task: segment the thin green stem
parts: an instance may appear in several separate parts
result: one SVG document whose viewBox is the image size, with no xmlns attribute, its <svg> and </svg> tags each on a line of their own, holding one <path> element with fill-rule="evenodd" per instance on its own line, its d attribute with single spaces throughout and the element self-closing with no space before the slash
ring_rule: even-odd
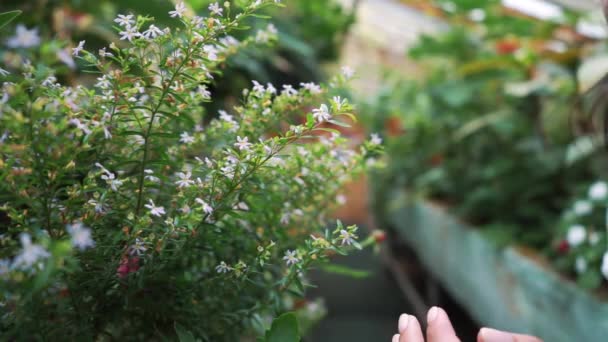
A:
<svg viewBox="0 0 608 342">
<path fill-rule="evenodd" d="M 136 216 L 138 216 L 141 210 L 143 195 L 143 191 L 145 175 L 145 171 L 149 156 L 149 148 L 150 136 L 153 126 L 155 118 L 159 111 L 163 103 L 165 98 L 168 94 L 171 86 L 190 57 L 193 52 L 188 51 L 185 57 L 180 64 L 171 77 L 168 83 L 165 83 L 162 79 L 163 87 L 163 91 L 160 96 L 158 102 L 152 112 L 150 120 L 147 129 L 144 133 L 144 152 L 138 182 L 138 196 L 136 208 Z"/>
</svg>

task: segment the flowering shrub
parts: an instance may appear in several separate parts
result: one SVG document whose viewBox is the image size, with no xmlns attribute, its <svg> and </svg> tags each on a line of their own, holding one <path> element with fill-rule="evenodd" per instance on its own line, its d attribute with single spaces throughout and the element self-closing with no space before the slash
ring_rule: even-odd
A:
<svg viewBox="0 0 608 342">
<path fill-rule="evenodd" d="M 122 41 L 94 53 L 87 50 L 84 40 L 70 51 L 97 80 L 88 85 L 67 86 L 59 82 L 52 67 L 37 61 L 44 44 L 33 29 L 21 26 L 8 41 L 21 61 L 1 69 L 4 79 L 0 109 L 0 279 L 0 333 L 3 339 L 137 339 L 188 334 L 208 341 L 233 340 L 252 331 L 264 318 L 289 310 L 290 297 L 303 294 L 306 270 L 332 253 L 344 253 L 358 247 L 356 226 L 326 229 L 326 216 L 342 184 L 364 169 L 367 157 L 379 151 L 377 138 L 354 150 L 333 126 L 342 126 L 352 118 L 350 102 L 334 94 L 352 75 L 350 70 L 332 79 L 329 85 L 308 85 L 298 89 L 286 84 L 280 88 L 253 82 L 253 88 L 244 90 L 241 104 L 230 111 L 207 113 L 201 104 L 214 98 L 208 89 L 228 56 L 253 44 L 264 44 L 277 39 L 273 25 L 239 42 L 227 34 L 241 28 L 241 22 L 264 7 L 277 5 L 277 0 L 260 0 L 210 5 L 210 17 L 192 16 L 181 2 L 168 15 L 181 23 L 176 29 L 157 27 L 149 16 L 119 15 L 115 22 Z M 303 122 L 286 122 L 300 112 Z"/>
<path fill-rule="evenodd" d="M 556 264 L 562 269 L 570 273 L 575 273 L 579 284 L 587 288 L 598 288 L 604 280 L 608 280 L 608 249 L 606 245 L 607 240 L 606 235 L 608 227 L 608 183 L 599 180 L 591 185 L 583 198 L 576 200 L 571 207 L 565 212 L 559 225 L 563 228 L 559 238 L 556 242 Z"/>
</svg>

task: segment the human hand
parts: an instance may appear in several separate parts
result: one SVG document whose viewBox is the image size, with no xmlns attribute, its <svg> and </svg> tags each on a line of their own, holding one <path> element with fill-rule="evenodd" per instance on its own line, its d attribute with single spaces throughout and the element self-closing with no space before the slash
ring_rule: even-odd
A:
<svg viewBox="0 0 608 342">
<path fill-rule="evenodd" d="M 432 307 L 427 314 L 426 342 L 460 342 L 453 328 L 446 312 L 442 309 L 438 307 Z M 399 319 L 398 328 L 399 334 L 393 335 L 392 342 L 425 342 L 421 327 L 417 319 L 413 315 L 402 314 Z M 477 337 L 477 342 L 542 342 L 542 340 L 532 336 L 504 332 L 488 328 L 481 328 Z"/>
</svg>

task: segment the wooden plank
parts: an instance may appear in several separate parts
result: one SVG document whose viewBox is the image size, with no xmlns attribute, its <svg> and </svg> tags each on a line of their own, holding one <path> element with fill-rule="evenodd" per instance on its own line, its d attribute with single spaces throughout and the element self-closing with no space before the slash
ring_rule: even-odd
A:
<svg viewBox="0 0 608 342">
<path fill-rule="evenodd" d="M 565 342 L 577 341 L 605 342 L 608 335 L 608 303 L 602 301 L 512 248 L 498 249 L 477 230 L 463 223 L 436 206 L 409 198 L 405 191 L 393 190 L 378 214 L 399 233 L 400 237 L 414 250 L 424 264 L 439 280 L 443 285 L 481 324 L 507 330 L 536 335 L 548 341 Z"/>
</svg>

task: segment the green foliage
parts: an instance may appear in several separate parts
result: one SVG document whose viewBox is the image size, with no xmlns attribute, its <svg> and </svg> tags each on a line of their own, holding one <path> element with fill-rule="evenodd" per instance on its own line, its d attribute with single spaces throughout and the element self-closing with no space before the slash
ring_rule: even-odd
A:
<svg viewBox="0 0 608 342">
<path fill-rule="evenodd" d="M 0 14 L 0 29 L 1 29 L 8 24 L 22 13 L 21 11 L 17 10 L 13 11 L 1 13 Z"/>
<path fill-rule="evenodd" d="M 558 228 L 551 242 L 556 247 L 549 250 L 550 255 L 558 268 L 565 273 L 574 276 L 580 286 L 589 289 L 595 289 L 601 286 L 605 280 L 608 280 L 608 253 L 606 248 L 608 241 L 607 235 L 608 221 L 608 184 L 602 180 L 581 188 L 571 204 L 564 210 L 560 221 L 557 225 Z"/>
<path fill-rule="evenodd" d="M 597 165 L 606 165 L 606 158 L 600 149 L 588 118 L 574 115 L 581 111 L 582 96 L 577 89 L 577 67 L 584 58 L 577 41 L 561 41 L 562 51 L 552 51 L 548 46 L 555 44 L 557 24 L 549 22 L 540 22 L 529 18 L 505 16 L 498 1 L 454 1 L 450 11 L 454 26 L 444 34 L 423 37 L 409 53 L 427 71 L 421 80 L 398 80 L 387 86 L 364 111 L 374 114 L 373 130 L 382 130 L 390 123 L 398 122 L 403 133 L 386 130 L 387 135 L 399 135 L 387 141 L 387 151 L 392 157 L 386 176 L 389 184 L 397 184 L 450 204 L 454 211 L 473 223 L 490 228 L 488 235 L 496 237 L 500 244 L 516 242 L 546 249 L 555 231 L 555 223 L 580 183 L 606 173 Z M 593 141 L 590 148 L 572 158 L 573 144 L 584 138 Z M 473 9 L 484 10 L 485 19 L 475 23 L 468 18 Z"/>
<path fill-rule="evenodd" d="M 231 55 L 277 42 L 276 30 L 269 26 L 236 42 L 224 40 L 227 35 L 244 28 L 250 18 L 276 4 L 271 0 L 216 7 L 207 17 L 195 16 L 179 4 L 164 16 L 175 23 L 168 28 L 146 16 L 120 16 L 114 25 L 122 39 L 100 50 L 88 51 L 88 41 L 72 47 L 65 41 L 44 39 L 43 33 L 21 25 L 8 40 L 0 76 L 4 82 L 0 99 L 0 297 L 0 340 L 148 340 L 158 338 L 174 340 L 231 341 L 257 334 L 255 322 L 291 310 L 308 286 L 305 276 L 308 269 L 328 261 L 328 254 L 345 254 L 359 247 L 356 226 L 341 226 L 329 231 L 326 218 L 342 185 L 367 167 L 368 159 L 382 149 L 369 141 L 354 150 L 338 131 L 327 132 L 333 125 L 342 126 L 351 120 L 352 104 L 337 95 L 349 77 L 337 74 L 328 84 L 300 87 L 255 84 L 240 92 L 239 101 L 216 114 L 204 105 L 224 100 L 209 91 Z M 61 73 L 70 59 L 80 65 L 83 76 L 75 81 Z M 277 323 L 276 334 L 290 333 L 292 319 L 288 316 Z M 292 117 L 311 117 L 305 123 Z"/>
<path fill-rule="evenodd" d="M 278 8 L 267 8 L 243 21 L 243 26 L 256 30 L 265 28 L 268 22 L 265 18 L 272 17 L 272 22 L 279 31 L 279 39 L 272 47 L 261 46 L 239 51 L 228 59 L 222 69 L 223 77 L 212 85 L 211 89 L 215 95 L 225 101 L 205 104 L 214 112 L 226 104 L 234 106 L 240 96 L 241 89 L 249 87 L 254 79 L 262 83 L 289 84 L 298 85 L 302 82 L 319 82 L 325 78 L 321 66 L 322 62 L 333 61 L 338 55 L 342 40 L 353 21 L 354 16 L 333 0 L 288 0 Z M 155 18 L 155 23 L 174 28 L 175 22 L 165 14 L 173 8 L 173 0 L 154 0 L 150 1 L 128 0 L 107 0 L 93 1 L 73 0 L 57 2 L 50 2 L 35 0 L 18 1 L 8 0 L 0 3 L 0 11 L 20 8 L 25 14 L 21 21 L 28 27 L 35 27 L 39 29 L 43 38 L 62 37 L 71 41 L 70 48 L 83 38 L 92 51 L 118 40 L 118 35 L 112 28 L 115 23 L 111 22 L 118 13 L 144 14 Z M 217 1 L 205 0 L 189 0 L 185 4 L 196 13 L 209 14 L 208 6 Z M 246 30 L 235 30 L 230 34 L 239 40 L 247 38 L 248 34 Z M 67 67 L 62 72 L 70 72 Z M 72 67 L 72 72 L 78 71 Z"/>
<path fill-rule="evenodd" d="M 265 336 L 262 338 L 258 338 L 258 342 L 300 342 L 300 336 L 297 318 L 294 313 L 286 313 L 273 320 L 272 324 L 269 330 L 267 330 Z"/>
</svg>

